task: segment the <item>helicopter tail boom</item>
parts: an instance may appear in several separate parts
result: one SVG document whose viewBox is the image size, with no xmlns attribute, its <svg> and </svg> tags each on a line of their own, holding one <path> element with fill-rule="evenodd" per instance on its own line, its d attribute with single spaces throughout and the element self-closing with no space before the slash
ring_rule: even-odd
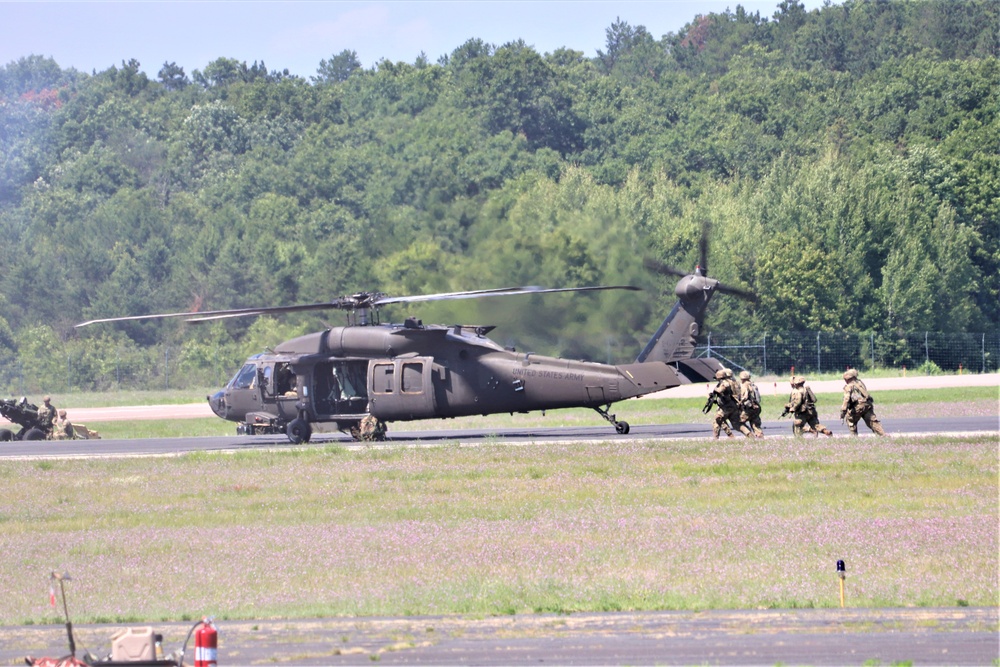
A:
<svg viewBox="0 0 1000 667">
<path fill-rule="evenodd" d="M 670 365 L 657 362 L 649 362 L 618 365 L 616 369 L 627 382 L 620 382 L 618 387 L 621 399 L 633 398 L 687 383 Z"/>
</svg>

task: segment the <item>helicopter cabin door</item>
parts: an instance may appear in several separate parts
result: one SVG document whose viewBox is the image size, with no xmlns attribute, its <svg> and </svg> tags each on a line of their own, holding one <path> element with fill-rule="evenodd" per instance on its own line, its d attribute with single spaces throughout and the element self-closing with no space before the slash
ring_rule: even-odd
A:
<svg viewBox="0 0 1000 667">
<path fill-rule="evenodd" d="M 334 419 L 340 416 L 360 417 L 368 412 L 367 380 L 368 360 L 335 359 L 316 363 L 312 371 L 313 391 L 313 402 L 318 419 Z"/>
<path fill-rule="evenodd" d="M 404 359 L 369 361 L 369 409 L 372 415 L 387 421 L 417 419 L 436 416 L 435 394 L 433 384 L 433 357 L 414 357 Z"/>
</svg>

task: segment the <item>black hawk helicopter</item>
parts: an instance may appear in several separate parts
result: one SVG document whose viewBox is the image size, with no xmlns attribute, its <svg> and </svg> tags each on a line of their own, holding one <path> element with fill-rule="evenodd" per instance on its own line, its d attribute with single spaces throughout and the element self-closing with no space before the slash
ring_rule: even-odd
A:
<svg viewBox="0 0 1000 667">
<path fill-rule="evenodd" d="M 506 349 L 486 336 L 495 326 L 427 325 L 412 317 L 399 324 L 380 324 L 377 309 L 391 304 L 546 293 L 641 289 L 633 286 L 606 286 L 562 288 L 518 287 L 397 297 L 374 292 L 362 292 L 321 303 L 286 306 L 132 316 L 97 319 L 75 325 L 81 327 L 97 323 L 184 317 L 190 323 L 266 314 L 332 309 L 348 311 L 348 324 L 288 340 L 263 354 L 251 356 L 223 389 L 207 398 L 217 416 L 237 423 L 237 434 L 285 433 L 293 443 L 309 442 L 315 424 L 333 424 L 359 438 L 361 420 L 375 418 L 379 423 L 580 407 L 593 408 L 621 434 L 629 433 L 629 424 L 609 412 L 612 403 L 684 384 L 711 380 L 722 364 L 711 358 L 694 358 L 695 343 L 707 305 L 717 290 L 752 298 L 746 291 L 724 286 L 706 275 L 703 243 L 701 265 L 690 275 L 647 259 L 647 267 L 662 273 L 683 276 L 674 289 L 678 300 L 633 364 L 614 365 L 550 357 Z"/>
</svg>

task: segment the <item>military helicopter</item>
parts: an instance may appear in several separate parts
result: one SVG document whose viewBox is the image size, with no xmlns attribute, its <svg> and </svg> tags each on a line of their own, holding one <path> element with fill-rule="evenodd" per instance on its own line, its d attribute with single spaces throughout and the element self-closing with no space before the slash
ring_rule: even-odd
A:
<svg viewBox="0 0 1000 667">
<path fill-rule="evenodd" d="M 692 357 L 707 304 L 717 290 L 747 296 L 743 290 L 727 287 L 708 277 L 702 245 L 702 264 L 690 275 L 648 260 L 646 266 L 661 273 L 682 275 L 674 290 L 678 300 L 633 364 L 614 365 L 549 357 L 502 347 L 486 336 L 495 326 L 427 325 L 412 316 L 399 325 L 379 322 L 379 308 L 394 304 L 429 301 L 604 290 L 640 290 L 632 285 L 558 288 L 518 287 L 395 297 L 376 292 L 362 292 L 320 303 L 285 306 L 161 314 L 94 319 L 75 326 L 82 327 L 97 323 L 182 317 L 194 323 L 226 318 L 317 310 L 346 310 L 349 323 L 289 340 L 264 353 L 250 357 L 224 388 L 207 398 L 213 412 L 221 418 L 236 422 L 238 435 L 285 433 L 292 443 L 309 442 L 316 424 L 331 424 L 359 438 L 359 424 L 369 416 L 387 422 L 585 407 L 594 409 L 621 434 L 628 434 L 630 425 L 609 412 L 612 403 L 676 386 L 712 379 L 721 365 L 716 359 Z"/>
</svg>

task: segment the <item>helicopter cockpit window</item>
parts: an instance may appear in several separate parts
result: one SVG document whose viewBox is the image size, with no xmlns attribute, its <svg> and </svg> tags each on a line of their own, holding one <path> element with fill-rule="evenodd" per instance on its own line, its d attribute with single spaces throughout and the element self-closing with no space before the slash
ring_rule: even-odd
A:
<svg viewBox="0 0 1000 667">
<path fill-rule="evenodd" d="M 245 364 L 235 376 L 230 383 L 230 387 L 236 389 L 247 389 L 253 386 L 253 382 L 256 377 L 256 364 Z"/>
<path fill-rule="evenodd" d="M 423 363 L 405 363 L 402 367 L 402 380 L 401 391 L 404 393 L 421 393 L 423 390 Z"/>
</svg>

